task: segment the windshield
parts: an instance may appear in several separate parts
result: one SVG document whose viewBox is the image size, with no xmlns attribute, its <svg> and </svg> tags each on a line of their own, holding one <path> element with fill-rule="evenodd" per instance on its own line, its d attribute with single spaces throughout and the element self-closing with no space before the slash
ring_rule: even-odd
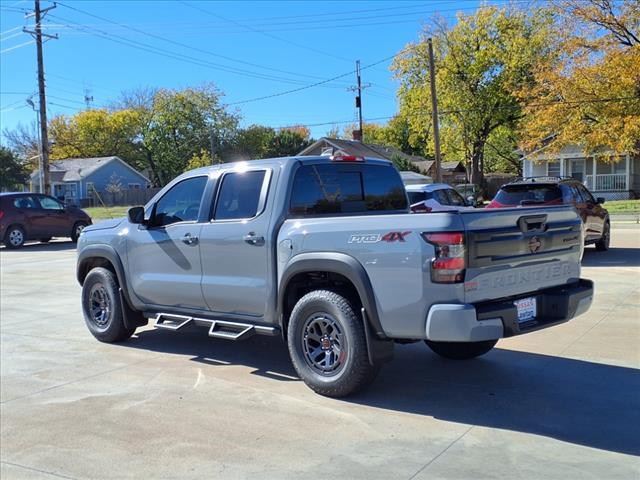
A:
<svg viewBox="0 0 640 480">
<path fill-rule="evenodd" d="M 544 184 L 540 185 L 530 184 L 524 184 L 520 185 L 512 185 L 504 186 L 497 194 L 494 201 L 502 205 L 517 205 L 536 204 L 561 203 L 562 199 L 562 194 L 560 188 L 555 185 Z"/>
</svg>

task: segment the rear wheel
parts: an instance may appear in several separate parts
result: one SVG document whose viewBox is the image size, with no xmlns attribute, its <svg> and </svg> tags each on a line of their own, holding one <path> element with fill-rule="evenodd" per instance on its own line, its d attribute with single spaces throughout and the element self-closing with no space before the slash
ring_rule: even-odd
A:
<svg viewBox="0 0 640 480">
<path fill-rule="evenodd" d="M 605 251 L 609 250 L 610 240 L 610 223 L 606 222 L 604 225 L 603 232 L 601 239 L 596 242 L 595 247 L 597 251 Z"/>
<path fill-rule="evenodd" d="M 82 305 L 85 322 L 92 335 L 101 342 L 111 343 L 126 340 L 135 332 L 135 328 L 127 328 L 124 323 L 124 317 L 116 278 L 113 272 L 102 267 L 98 267 L 91 270 L 85 279 L 82 291 Z"/>
<path fill-rule="evenodd" d="M 10 249 L 17 249 L 22 247 L 26 239 L 25 231 L 21 226 L 17 225 L 13 225 L 7 229 L 3 241 L 6 247 Z"/>
<path fill-rule="evenodd" d="M 363 321 L 354 311 L 347 299 L 331 291 L 317 290 L 307 294 L 298 301 L 293 310 L 288 327 L 288 348 L 293 365 L 301 379 L 315 392 L 329 397 L 342 397 L 356 392 L 367 386 L 375 379 L 380 367 L 369 364 Z"/>
<path fill-rule="evenodd" d="M 82 231 L 87 225 L 87 223 L 81 221 L 74 223 L 74 225 L 70 236 L 73 243 L 77 242 L 80 235 Z"/>
<path fill-rule="evenodd" d="M 449 359 L 460 360 L 469 359 L 477 357 L 487 353 L 495 346 L 498 340 L 492 340 L 476 342 L 438 342 L 427 340 L 424 342 L 436 353 L 441 356 Z"/>
</svg>

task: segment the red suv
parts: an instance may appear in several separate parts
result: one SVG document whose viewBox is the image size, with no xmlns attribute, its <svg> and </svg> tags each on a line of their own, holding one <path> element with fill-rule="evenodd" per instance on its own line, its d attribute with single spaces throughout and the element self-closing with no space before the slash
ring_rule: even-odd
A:
<svg viewBox="0 0 640 480">
<path fill-rule="evenodd" d="M 54 198 L 46 195 L 33 193 L 0 193 L 0 238 L 6 247 L 14 249 L 22 247 L 26 240 L 37 240 L 46 243 L 53 237 L 69 237 L 76 242 L 83 228 L 92 223 L 88 214 L 79 208 L 65 205 Z"/>
<path fill-rule="evenodd" d="M 573 205 L 579 213 L 583 222 L 583 236 L 586 244 L 595 244 L 597 250 L 604 251 L 609 249 L 610 239 L 610 221 L 608 211 L 601 206 L 606 200 L 600 197 L 595 199 L 585 186 L 577 180 L 572 178 L 550 177 L 526 177 L 502 186 L 494 198 L 485 208 L 522 207 L 548 205 Z"/>
</svg>

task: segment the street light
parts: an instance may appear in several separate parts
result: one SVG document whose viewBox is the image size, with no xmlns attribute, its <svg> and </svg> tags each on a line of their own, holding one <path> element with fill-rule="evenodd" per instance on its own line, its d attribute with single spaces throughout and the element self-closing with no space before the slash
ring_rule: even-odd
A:
<svg viewBox="0 0 640 480">
<path fill-rule="evenodd" d="M 33 95 L 26 99 L 26 103 L 36 112 L 37 130 L 38 138 L 38 155 L 39 177 L 39 193 L 44 193 L 43 163 L 42 149 L 42 145 L 40 134 L 40 129 L 39 110 L 36 106 L 32 99 Z"/>
</svg>

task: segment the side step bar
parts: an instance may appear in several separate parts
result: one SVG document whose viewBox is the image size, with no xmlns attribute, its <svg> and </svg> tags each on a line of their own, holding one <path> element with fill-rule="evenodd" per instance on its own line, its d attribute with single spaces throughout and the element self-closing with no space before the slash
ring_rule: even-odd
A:
<svg viewBox="0 0 640 480">
<path fill-rule="evenodd" d="M 191 323 L 201 325 L 205 325 L 209 326 L 208 336 L 218 338 L 230 340 L 244 340 L 256 334 L 273 336 L 278 333 L 275 327 L 262 326 L 225 320 L 218 320 L 163 313 L 159 313 L 155 318 L 155 327 L 157 328 L 176 331 Z"/>
</svg>

